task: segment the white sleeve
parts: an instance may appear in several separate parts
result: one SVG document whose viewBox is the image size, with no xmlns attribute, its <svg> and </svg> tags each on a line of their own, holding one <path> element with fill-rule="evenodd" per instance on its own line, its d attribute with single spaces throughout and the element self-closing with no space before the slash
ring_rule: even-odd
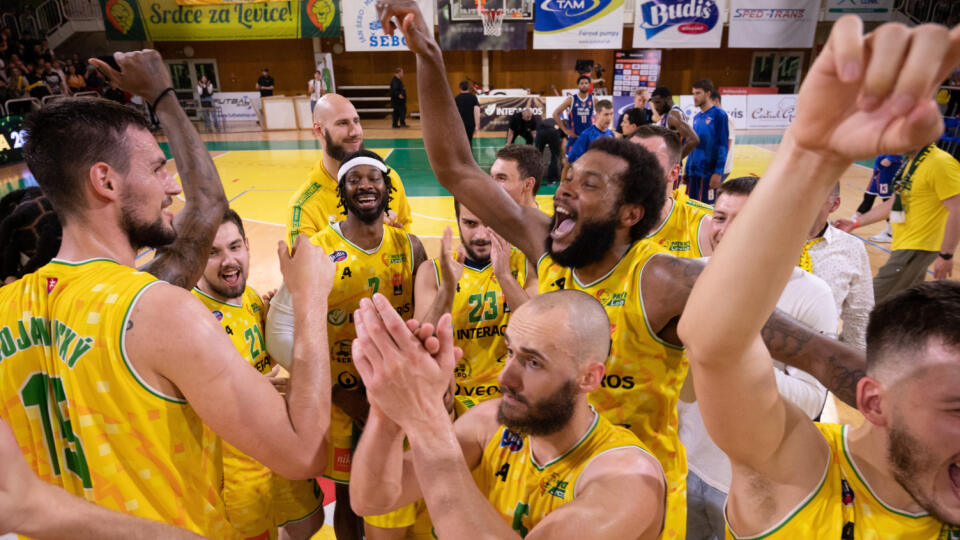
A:
<svg viewBox="0 0 960 540">
<path fill-rule="evenodd" d="M 806 372 L 787 365 L 785 372 L 778 369 L 774 369 L 778 389 L 781 395 L 799 407 L 811 419 L 816 418 L 822 411 L 827 395 L 827 390 L 813 376 Z"/>
<path fill-rule="evenodd" d="M 294 341 L 294 316 L 292 296 L 283 284 L 271 301 L 267 316 L 266 334 L 266 344 L 269 355 L 282 366 L 289 371 L 291 367 Z"/>
<path fill-rule="evenodd" d="M 858 252 L 855 257 L 857 269 L 841 310 L 841 316 L 843 323 L 843 328 L 840 340 L 865 351 L 865 336 L 870 312 L 873 308 L 875 303 L 871 269 L 866 251 L 862 243 L 857 242 Z"/>
</svg>

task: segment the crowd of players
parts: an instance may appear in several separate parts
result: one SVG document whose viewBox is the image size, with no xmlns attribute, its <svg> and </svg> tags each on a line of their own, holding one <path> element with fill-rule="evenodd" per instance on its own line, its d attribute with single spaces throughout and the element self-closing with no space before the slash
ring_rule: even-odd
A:
<svg viewBox="0 0 960 540">
<path fill-rule="evenodd" d="M 346 99 L 329 93 L 314 107 L 314 132 L 324 141 L 322 157 L 290 204 L 286 239 L 277 250 L 284 285 L 261 297 L 246 284 L 250 255 L 241 217 L 229 210 L 212 158 L 175 99 L 159 55 L 152 51 L 117 54 L 118 71 L 97 60 L 90 61 L 121 87 L 150 101 L 176 160 L 187 204 L 175 217 L 166 210 L 180 190 L 141 114 L 116 103 L 81 99 L 56 102 L 29 117 L 26 161 L 42 189 L 16 194 L 0 230 L 2 275 L 0 328 L 0 529 L 34 537 L 309 538 L 323 523 L 318 474 L 337 481 L 337 538 L 459 538 L 478 534 L 499 538 L 688 538 L 733 537 L 949 538 L 960 533 L 959 393 L 960 287 L 948 280 L 919 285 L 883 299 L 865 325 L 843 319 L 843 340 L 833 339 L 844 297 L 810 274 L 828 231 L 827 216 L 836 205 L 839 177 L 855 159 L 924 149 L 942 129 L 931 91 L 960 60 L 960 28 L 884 26 L 865 37 L 858 18 L 840 19 L 801 88 L 797 114 L 763 179 L 740 178 L 714 185 L 715 168 L 699 175 L 716 194 L 714 211 L 676 188 L 693 133 L 664 95 L 652 96 L 660 119 L 627 135 L 590 140 L 556 191 L 552 217 L 540 211 L 534 198 L 545 169 L 536 149 L 518 144 L 502 148 L 489 174 L 476 165 L 447 84 L 442 54 L 414 1 L 396 0 L 378 4 L 386 31 L 402 30 L 416 58 L 425 147 L 437 180 L 451 192 L 462 244 L 455 250 L 449 229 L 434 260 L 408 230 L 412 217 L 400 180 L 378 154 L 365 150 L 359 116 Z M 816 422 L 828 390 L 865 415 L 859 428 Z M 137 252 L 148 246 L 158 250 L 141 272 L 134 268 Z"/>
</svg>

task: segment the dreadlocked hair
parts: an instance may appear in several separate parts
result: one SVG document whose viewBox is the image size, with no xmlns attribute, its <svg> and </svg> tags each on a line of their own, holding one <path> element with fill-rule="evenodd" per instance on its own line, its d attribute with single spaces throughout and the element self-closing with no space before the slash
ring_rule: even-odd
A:
<svg viewBox="0 0 960 540">
<path fill-rule="evenodd" d="M 50 202 L 38 187 L 30 187 L 12 192 L 0 199 L 0 281 L 9 277 L 19 278 L 38 269 L 49 262 L 59 250 L 62 236 L 62 230 L 60 221 Z"/>
</svg>

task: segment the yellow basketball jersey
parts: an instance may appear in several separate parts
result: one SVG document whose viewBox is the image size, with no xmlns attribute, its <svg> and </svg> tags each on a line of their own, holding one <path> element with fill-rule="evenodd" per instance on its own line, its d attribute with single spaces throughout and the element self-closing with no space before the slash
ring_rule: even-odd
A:
<svg viewBox="0 0 960 540">
<path fill-rule="evenodd" d="M 697 208 L 705 210 L 708 214 L 713 214 L 714 207 L 699 200 L 690 198 L 685 189 L 678 188 L 673 190 L 672 195 L 674 199 L 678 204 L 691 206 Z"/>
<path fill-rule="evenodd" d="M 359 248 L 344 237 L 338 222 L 314 235 L 310 242 L 323 248 L 330 256 L 336 266 L 333 288 L 328 299 L 327 327 L 330 352 L 332 382 L 348 390 L 360 389 L 362 383 L 352 361 L 351 345 L 356 336 L 353 315 L 361 299 L 370 297 L 378 292 L 384 295 L 404 319 L 409 319 L 413 312 L 413 250 L 409 235 L 401 229 L 385 226 L 381 244 L 375 249 L 369 251 Z M 333 405 L 330 430 L 333 449 L 325 476 L 340 482 L 348 482 L 353 448 L 359 434 L 348 415 Z"/>
<path fill-rule="evenodd" d="M 503 334 L 509 321 L 510 309 L 497 278 L 494 274 L 492 264 L 488 263 L 484 268 L 475 268 L 465 265 L 463 274 L 458 283 L 452 306 L 455 345 L 461 348 L 464 354 L 455 371 L 457 379 L 457 395 L 472 396 L 479 401 L 499 396 L 498 380 L 506 350 Z M 527 266 L 526 258 L 520 250 L 511 247 L 510 266 L 512 274 L 522 287 L 526 280 Z M 438 288 L 442 280 L 439 259 L 432 259 Z"/>
<path fill-rule="evenodd" d="M 206 432 L 202 421 L 186 401 L 165 396 L 145 384 L 125 354 L 124 335 L 134 303 L 146 289 L 158 281 L 151 276 L 104 258 L 75 263 L 56 260 L 0 290 L 0 416 L 10 424 L 30 466 L 42 479 L 106 508 L 182 527 L 211 538 L 231 538 L 236 535 L 227 520 L 220 492 L 222 479 L 220 439 Z M 157 339 L 177 339 L 159 334 Z"/>
<path fill-rule="evenodd" d="M 685 196 L 685 200 L 674 199 L 670 213 L 665 221 L 659 228 L 648 235 L 647 239 L 657 244 L 675 256 L 689 258 L 699 258 L 703 256 L 702 249 L 699 241 L 701 229 L 707 223 L 707 217 L 712 214 L 696 201 Z"/>
<path fill-rule="evenodd" d="M 523 537 L 551 512 L 574 499 L 579 476 L 592 460 L 602 453 L 616 448 L 633 447 L 648 451 L 635 435 L 628 430 L 614 425 L 595 412 L 593 424 L 576 445 L 562 456 L 542 465 L 535 462 L 530 449 L 529 439 L 501 426 L 484 448 L 480 463 L 473 471 L 473 477 L 480 490 L 508 523 Z"/>
<path fill-rule="evenodd" d="M 223 443 L 224 497 L 228 519 L 244 538 L 278 538 L 277 528 L 286 522 L 303 518 L 313 513 L 322 503 L 322 496 L 315 480 L 289 480 L 274 474 L 256 459 L 248 456 L 228 443 Z M 263 301 L 249 285 L 244 291 L 240 305 L 221 302 L 195 287 L 192 291 L 207 307 L 221 324 L 242 357 L 263 374 L 269 373 L 274 364 L 267 353 L 263 337 L 265 313 Z"/>
<path fill-rule="evenodd" d="M 339 171 L 327 172 L 321 159 L 315 165 L 309 174 L 309 180 L 296 191 L 288 203 L 288 212 L 286 228 L 288 244 L 292 246 L 297 234 L 304 234 L 310 237 L 326 228 L 329 224 L 344 220 L 345 215 L 337 189 L 338 183 L 335 175 Z M 391 170 L 389 174 L 394 191 L 391 195 L 393 200 L 389 203 L 389 209 L 397 213 L 397 222 L 402 224 L 405 230 L 409 230 L 412 220 L 411 211 L 402 182 L 395 171 Z"/>
<path fill-rule="evenodd" d="M 960 527 L 943 523 L 926 513 L 914 514 L 891 508 L 879 499 L 864 480 L 861 471 L 851 458 L 847 442 L 849 426 L 816 423 L 830 447 L 830 457 L 820 484 L 798 508 L 790 513 L 785 519 L 762 534 L 751 538 L 772 540 L 805 538 L 816 539 L 858 540 L 955 540 L 960 537 Z M 749 537 L 735 536 L 728 525 L 726 539 L 741 539 Z"/>
<path fill-rule="evenodd" d="M 687 469 L 684 449 L 678 437 L 678 418 L 676 409 L 679 392 L 688 370 L 688 362 L 682 349 L 662 341 L 648 326 L 640 292 L 640 278 L 644 267 L 651 257 L 667 252 L 650 241 L 642 240 L 635 243 L 607 275 L 590 284 L 582 284 L 571 269 L 556 264 L 547 254 L 537 263 L 540 293 L 562 289 L 574 289 L 583 291 L 598 299 L 604 307 L 611 322 L 612 352 L 606 363 L 606 372 L 601 388 L 590 394 L 590 400 L 599 413 L 616 425 L 621 425 L 631 430 L 658 459 L 664 469 L 668 483 L 668 508 L 663 539 L 683 539 L 686 521 L 685 484 Z"/>
</svg>

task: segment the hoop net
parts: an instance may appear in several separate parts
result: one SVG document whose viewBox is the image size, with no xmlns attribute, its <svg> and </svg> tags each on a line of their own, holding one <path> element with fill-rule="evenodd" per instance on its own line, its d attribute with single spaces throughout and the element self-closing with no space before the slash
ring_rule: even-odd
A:
<svg viewBox="0 0 960 540">
<path fill-rule="evenodd" d="M 491 36 L 500 36 L 502 32 L 502 24 L 507 10 L 501 9 L 486 9 L 484 0 L 477 0 L 477 13 L 480 15 L 483 26 L 483 34 Z"/>
</svg>

